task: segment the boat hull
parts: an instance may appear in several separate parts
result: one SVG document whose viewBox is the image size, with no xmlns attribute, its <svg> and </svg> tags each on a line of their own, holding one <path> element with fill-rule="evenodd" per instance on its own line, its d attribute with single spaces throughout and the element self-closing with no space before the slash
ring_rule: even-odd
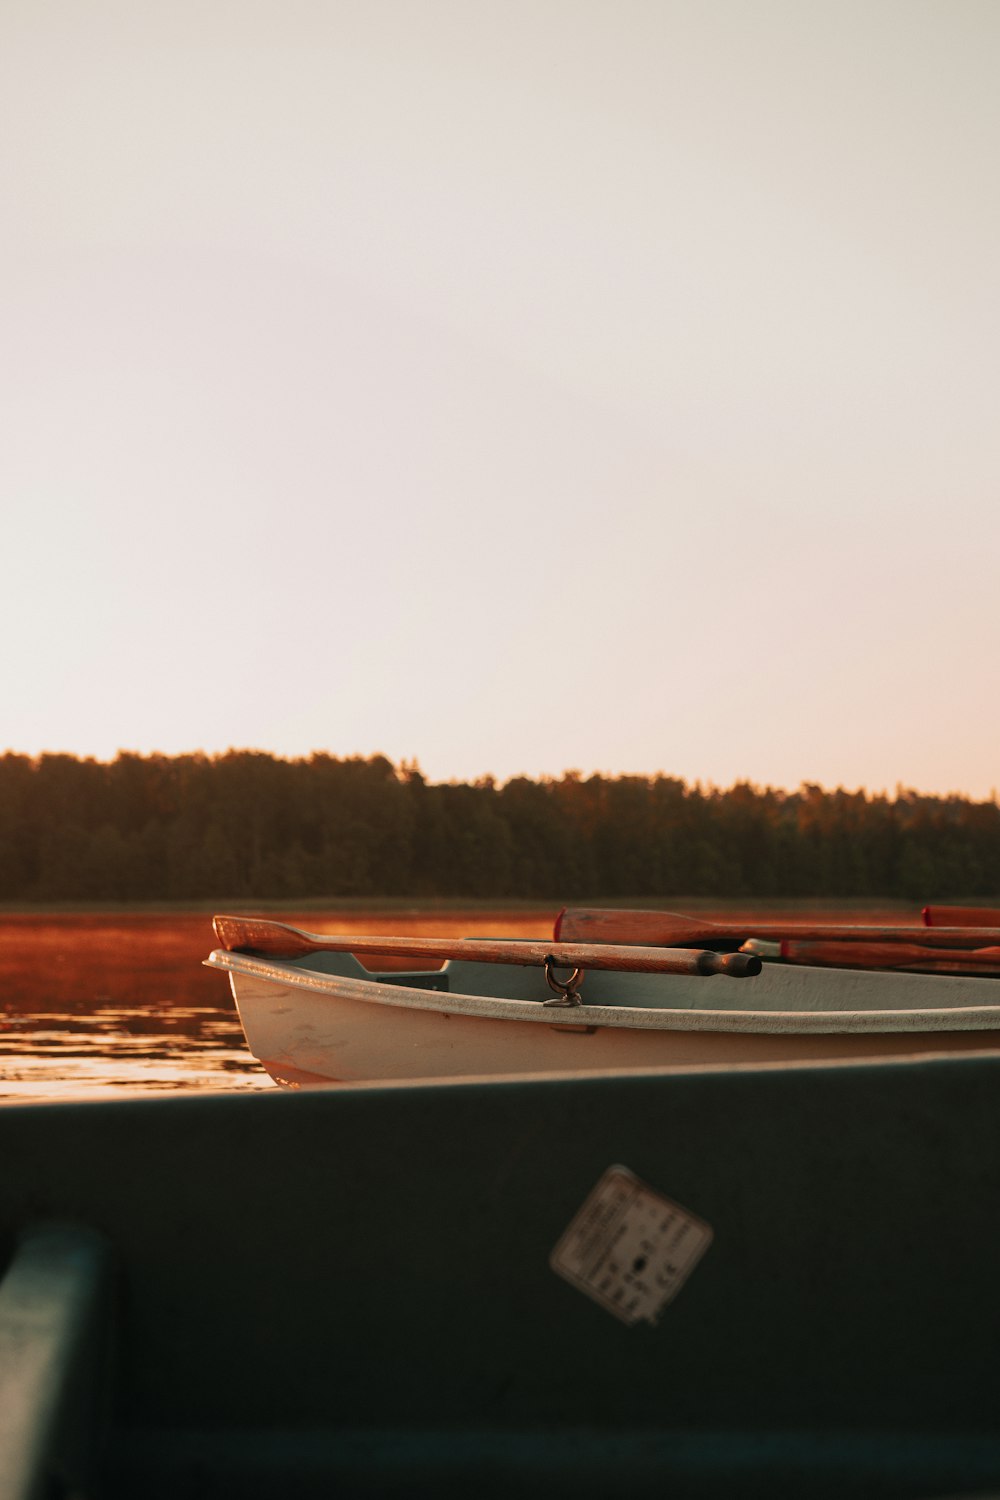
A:
<svg viewBox="0 0 1000 1500">
<path fill-rule="evenodd" d="M 588 1004 L 575 1009 L 547 1009 L 537 1000 L 513 1000 L 431 991 L 349 974 L 324 974 L 303 967 L 219 952 L 209 962 L 229 971 L 233 994 L 251 1051 L 275 1081 L 291 1087 L 380 1080 L 600 1072 L 609 1070 L 824 1062 L 1000 1050 L 1000 1007 L 957 1003 L 983 997 L 982 980 L 948 992 L 937 979 L 927 993 L 909 976 L 878 976 L 898 983 L 873 988 L 868 975 L 853 989 L 828 971 L 819 971 L 804 985 L 802 971 L 776 971 L 778 978 L 735 986 L 728 980 L 671 981 L 661 992 L 678 1000 L 676 1009 Z M 849 998 L 852 1009 L 785 1010 L 773 1008 L 808 991 L 809 999 Z M 750 988 L 770 1007 L 739 1011 L 706 1003 Z M 884 1010 L 871 1008 L 878 996 L 915 1001 L 908 1009 Z M 918 1005 L 916 1001 L 944 996 L 952 996 L 947 1005 Z M 703 1009 L 681 1005 L 692 996 L 702 999 Z"/>
<path fill-rule="evenodd" d="M 78 1426 L 92 1405 L 91 1475 L 76 1473 L 57 1450 L 61 1491 L 121 1500 L 240 1495 L 245 1500 L 432 1495 L 453 1500 L 600 1500 L 608 1494 L 692 1500 L 830 1500 L 996 1493 L 1000 1478 L 996 1353 L 1000 1338 L 995 1249 L 1000 1170 L 1000 1059 L 968 1057 L 916 1062 L 409 1084 L 7 1107 L 0 1113 L 0 1240 L 5 1262 L 31 1224 L 71 1226 L 108 1244 L 113 1274 L 105 1339 L 80 1387 L 67 1369 Z M 711 1228 L 712 1243 L 656 1323 L 627 1324 L 554 1270 L 551 1257 L 594 1189 L 615 1163 Z M 38 1332 L 25 1329 L 23 1298 L 12 1298 L 9 1344 L 0 1336 L 0 1391 L 23 1393 Z M 0 1488 L 5 1495 L 50 1494 L 47 1472 L 29 1492 L 10 1483 L 12 1449 L 0 1446 Z"/>
</svg>

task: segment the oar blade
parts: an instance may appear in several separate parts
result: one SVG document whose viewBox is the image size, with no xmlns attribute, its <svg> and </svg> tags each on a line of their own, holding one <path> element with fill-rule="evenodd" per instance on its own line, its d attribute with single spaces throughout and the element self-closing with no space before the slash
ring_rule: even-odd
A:
<svg viewBox="0 0 1000 1500">
<path fill-rule="evenodd" d="M 722 922 L 686 917 L 678 913 L 622 909 L 566 908 L 558 915 L 557 936 L 562 940 L 612 944 L 688 947 L 709 943 L 718 946 L 738 946 L 749 939 L 860 942 L 917 943 L 942 948 L 966 948 L 1000 945 L 1000 925 L 967 925 L 919 926 L 914 923 L 873 926 L 733 916 Z"/>
<path fill-rule="evenodd" d="M 213 928 L 222 947 L 228 951 L 241 951 L 269 957 L 299 957 L 316 950 L 317 942 L 311 935 L 289 925 L 266 919 L 218 915 L 213 920 Z"/>
<path fill-rule="evenodd" d="M 558 942 L 593 942 L 645 946 L 695 946 L 700 943 L 727 939 L 727 930 L 721 924 L 672 912 L 629 909 L 568 907 L 562 910 L 556 920 L 554 935 Z"/>
<path fill-rule="evenodd" d="M 1000 927 L 1000 909 L 991 907 L 977 907 L 942 905 L 928 905 L 922 908 L 922 920 L 925 927 L 954 927 L 995 928 Z"/>
</svg>

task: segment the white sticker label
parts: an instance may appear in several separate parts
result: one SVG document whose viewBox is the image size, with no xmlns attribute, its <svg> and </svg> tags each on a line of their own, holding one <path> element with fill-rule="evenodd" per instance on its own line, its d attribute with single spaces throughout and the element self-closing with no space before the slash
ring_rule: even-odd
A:
<svg viewBox="0 0 1000 1500">
<path fill-rule="evenodd" d="M 655 1324 L 664 1307 L 672 1300 L 712 1241 L 710 1225 L 641 1181 L 628 1169 L 617 1164 L 607 1170 L 575 1216 L 550 1256 L 551 1269 L 629 1325 L 642 1320 Z"/>
</svg>

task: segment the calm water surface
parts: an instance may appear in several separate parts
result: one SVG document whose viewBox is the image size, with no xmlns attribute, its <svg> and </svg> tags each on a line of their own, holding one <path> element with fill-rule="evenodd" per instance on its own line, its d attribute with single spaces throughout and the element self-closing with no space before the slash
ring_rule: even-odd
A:
<svg viewBox="0 0 1000 1500">
<path fill-rule="evenodd" d="M 0 914 L 0 1103 L 63 1098 L 98 1098 L 138 1092 L 203 1089 L 269 1089 L 275 1087 L 247 1050 L 225 976 L 201 967 L 214 944 L 210 913 Z M 555 907 L 461 908 L 453 904 L 446 909 L 355 908 L 272 913 L 277 919 L 315 931 L 457 937 L 469 936 L 542 937 L 551 936 Z M 769 906 L 755 908 L 770 917 L 818 915 L 844 921 L 919 920 L 917 912 L 896 907 Z M 723 905 L 688 901 L 679 909 L 724 915 Z"/>
<path fill-rule="evenodd" d="M 215 944 L 210 913 L 144 913 L 0 914 L 0 1102 L 117 1096 L 122 1093 L 201 1089 L 269 1089 L 275 1087 L 246 1048 L 226 977 L 201 965 Z M 464 936 L 488 933 L 503 936 L 546 936 L 551 933 L 554 910 L 487 911 L 452 907 L 448 911 L 336 910 L 272 913 L 276 918 L 312 930 L 377 934 Z"/>
</svg>

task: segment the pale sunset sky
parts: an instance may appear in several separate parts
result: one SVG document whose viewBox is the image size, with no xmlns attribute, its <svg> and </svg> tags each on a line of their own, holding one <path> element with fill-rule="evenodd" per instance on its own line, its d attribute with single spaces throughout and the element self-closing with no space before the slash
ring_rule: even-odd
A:
<svg viewBox="0 0 1000 1500">
<path fill-rule="evenodd" d="M 1000 4 L 989 0 L 15 0 L 0 3 L 0 343 L 2 347 L 0 748 L 95 755 L 239 748 L 417 758 L 429 779 L 662 771 L 691 780 L 989 793 L 1000 781 Z"/>
</svg>

